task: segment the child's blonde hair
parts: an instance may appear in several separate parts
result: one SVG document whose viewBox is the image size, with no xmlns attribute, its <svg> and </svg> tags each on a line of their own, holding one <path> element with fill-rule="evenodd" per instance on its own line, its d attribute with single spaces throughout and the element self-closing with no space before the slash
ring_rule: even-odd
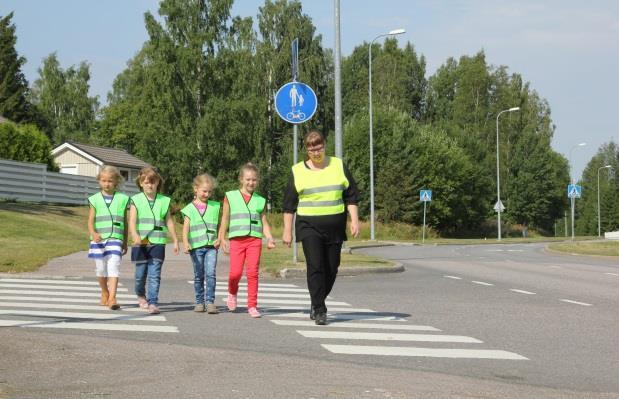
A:
<svg viewBox="0 0 619 399">
<path fill-rule="evenodd" d="M 260 179 L 260 175 L 258 167 L 253 163 L 251 162 L 247 162 L 240 168 L 238 177 L 239 181 L 242 185 L 242 179 L 246 170 L 252 171 L 256 173 L 256 176 L 259 181 Z"/>
<path fill-rule="evenodd" d="M 123 182 L 123 178 L 119 171 L 115 166 L 109 165 L 103 165 L 99 170 L 99 171 L 95 179 L 99 182 L 102 175 L 110 175 L 113 179 L 115 183 L 115 184 L 114 188 L 117 189 Z"/>
<path fill-rule="evenodd" d="M 140 191 L 143 191 L 141 183 L 145 181 L 153 182 L 157 182 L 157 193 L 162 192 L 163 188 L 164 181 L 160 174 L 152 167 L 144 167 L 139 171 L 138 175 L 135 180 L 136 184 Z"/>
<path fill-rule="evenodd" d="M 211 176 L 211 175 L 207 173 L 202 173 L 204 174 L 197 175 L 193 180 L 193 188 L 196 189 L 200 186 L 204 184 L 206 184 L 210 187 L 211 191 L 215 189 L 217 184 L 215 178 Z"/>
</svg>

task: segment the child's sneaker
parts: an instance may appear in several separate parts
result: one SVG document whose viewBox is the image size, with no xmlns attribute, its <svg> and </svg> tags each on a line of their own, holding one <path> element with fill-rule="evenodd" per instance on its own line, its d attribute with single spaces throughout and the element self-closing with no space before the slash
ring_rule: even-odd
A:
<svg viewBox="0 0 619 399">
<path fill-rule="evenodd" d="M 214 303 L 208 303 L 206 306 L 206 310 L 208 314 L 218 314 L 218 312 L 217 308 Z"/>
<path fill-rule="evenodd" d="M 151 304 L 149 305 L 148 306 L 148 313 L 151 314 L 159 314 L 160 312 L 160 310 L 157 305 Z"/>
<path fill-rule="evenodd" d="M 138 297 L 138 302 L 139 308 L 144 309 L 144 310 L 148 309 L 148 303 L 145 297 L 139 296 Z"/>
<path fill-rule="evenodd" d="M 194 307 L 194 312 L 203 312 L 205 311 L 205 307 L 204 304 L 196 304 Z"/>
<path fill-rule="evenodd" d="M 256 307 L 252 307 L 248 309 L 248 314 L 253 318 L 260 318 L 261 316 L 261 314 Z"/>
<path fill-rule="evenodd" d="M 236 310 L 237 304 L 237 297 L 236 295 L 228 294 L 228 297 L 226 302 L 228 307 L 229 311 L 233 311 Z"/>
</svg>

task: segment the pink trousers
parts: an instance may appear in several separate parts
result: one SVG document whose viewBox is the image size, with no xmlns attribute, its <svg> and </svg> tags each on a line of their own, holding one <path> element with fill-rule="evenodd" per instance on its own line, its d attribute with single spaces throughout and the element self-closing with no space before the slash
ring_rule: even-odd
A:
<svg viewBox="0 0 619 399">
<path fill-rule="evenodd" d="M 237 295 L 239 283 L 243 272 L 243 265 L 246 269 L 247 287 L 247 308 L 257 307 L 258 278 L 259 274 L 259 267 L 262 245 L 262 239 L 254 237 L 245 237 L 230 240 L 230 267 L 228 281 L 228 294 Z"/>
</svg>

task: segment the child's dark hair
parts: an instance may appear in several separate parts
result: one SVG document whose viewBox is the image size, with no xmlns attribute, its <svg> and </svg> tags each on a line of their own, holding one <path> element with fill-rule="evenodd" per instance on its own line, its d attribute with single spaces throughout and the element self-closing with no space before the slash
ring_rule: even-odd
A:
<svg viewBox="0 0 619 399">
<path fill-rule="evenodd" d="M 137 177 L 135 181 L 138 188 L 143 191 L 141 183 L 146 181 L 151 182 L 157 182 L 157 193 L 162 192 L 163 188 L 164 181 L 160 174 L 154 168 L 149 166 L 150 167 L 145 167 L 140 170 Z"/>
</svg>

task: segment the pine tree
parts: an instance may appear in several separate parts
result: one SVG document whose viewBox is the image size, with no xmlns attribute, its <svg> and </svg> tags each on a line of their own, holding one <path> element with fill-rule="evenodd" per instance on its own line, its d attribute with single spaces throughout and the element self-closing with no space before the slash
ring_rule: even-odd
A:
<svg viewBox="0 0 619 399">
<path fill-rule="evenodd" d="M 24 122 L 34 120 L 30 105 L 27 99 L 28 91 L 28 83 L 21 69 L 27 60 L 23 57 L 19 57 L 15 47 L 17 39 L 15 34 L 16 26 L 10 22 L 14 14 L 12 13 L 0 18 L 0 115 L 15 122 Z"/>
</svg>

